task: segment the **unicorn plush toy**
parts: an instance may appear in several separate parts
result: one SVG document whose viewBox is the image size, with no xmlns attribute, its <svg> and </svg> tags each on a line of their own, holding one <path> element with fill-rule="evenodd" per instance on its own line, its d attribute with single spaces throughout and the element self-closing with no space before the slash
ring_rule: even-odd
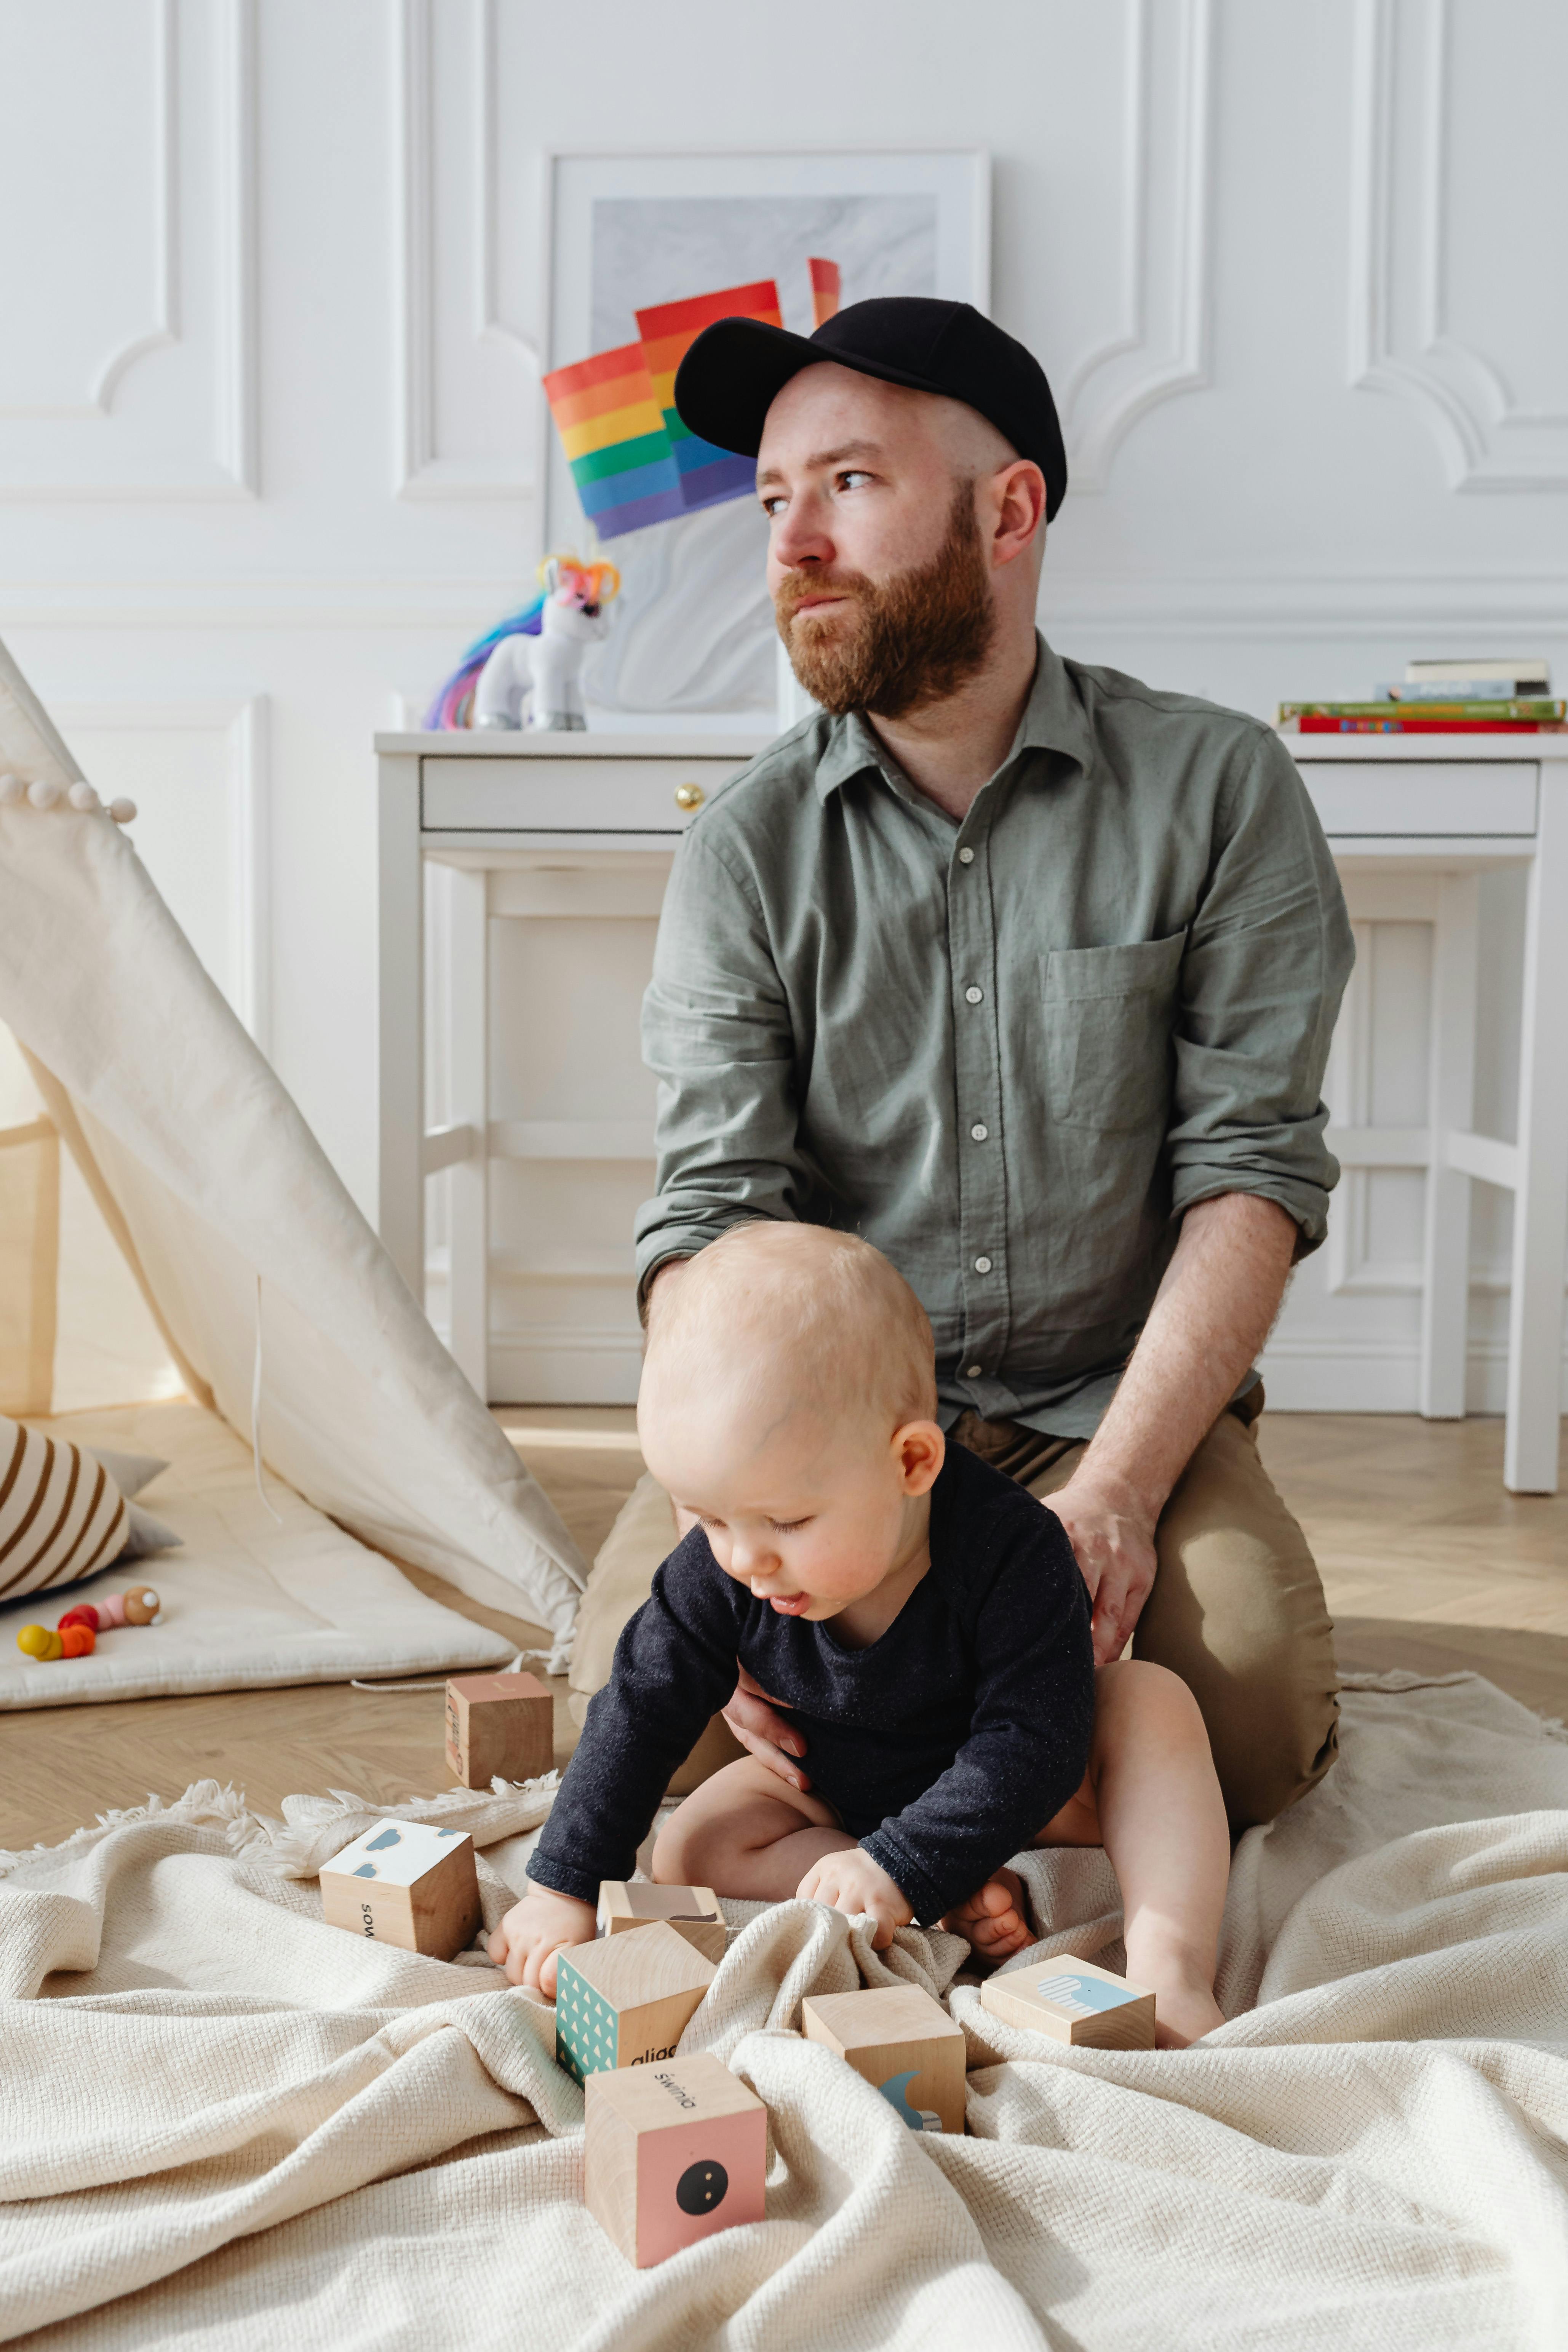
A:
<svg viewBox="0 0 1568 2352">
<path fill-rule="evenodd" d="M 580 679 L 588 650 L 608 633 L 607 606 L 620 590 L 616 567 L 605 562 L 584 565 L 570 555 L 551 555 L 539 568 L 544 592 L 538 635 L 518 632 L 501 638 L 485 663 L 475 689 L 471 722 L 476 729 L 583 731 L 587 727 Z"/>
</svg>

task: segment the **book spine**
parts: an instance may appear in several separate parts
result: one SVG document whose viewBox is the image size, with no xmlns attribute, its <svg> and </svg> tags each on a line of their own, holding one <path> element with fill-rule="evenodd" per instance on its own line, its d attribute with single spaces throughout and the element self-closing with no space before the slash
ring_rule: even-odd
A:
<svg viewBox="0 0 1568 2352">
<path fill-rule="evenodd" d="M 1520 734 L 1543 731 L 1544 721 L 1510 719 L 1383 719 L 1333 717 L 1306 712 L 1296 722 L 1301 733 L 1395 735 L 1427 734 Z"/>
<path fill-rule="evenodd" d="M 1403 717 L 1494 724 L 1511 720 L 1552 724 L 1568 716 L 1568 703 L 1547 698 L 1516 698 L 1508 700 L 1468 702 L 1457 698 L 1443 702 L 1430 700 L 1413 705 L 1381 700 L 1367 702 L 1348 701 L 1289 702 L 1279 705 L 1279 719 L 1310 716 L 1340 719 L 1395 719 Z"/>
<path fill-rule="evenodd" d="M 1536 698 L 1546 694 L 1546 682 L 1456 678 L 1439 683 L 1414 683 L 1392 684 L 1378 689 L 1376 698 L 1405 702 L 1491 702 Z"/>
</svg>

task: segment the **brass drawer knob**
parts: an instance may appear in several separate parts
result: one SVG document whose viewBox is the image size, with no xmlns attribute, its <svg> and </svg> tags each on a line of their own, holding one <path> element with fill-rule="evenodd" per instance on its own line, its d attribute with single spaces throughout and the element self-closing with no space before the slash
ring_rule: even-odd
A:
<svg viewBox="0 0 1568 2352">
<path fill-rule="evenodd" d="M 694 811 L 703 804 L 705 797 L 704 790 L 699 784 L 684 783 L 675 788 L 674 798 L 677 805 L 684 811 Z"/>
</svg>

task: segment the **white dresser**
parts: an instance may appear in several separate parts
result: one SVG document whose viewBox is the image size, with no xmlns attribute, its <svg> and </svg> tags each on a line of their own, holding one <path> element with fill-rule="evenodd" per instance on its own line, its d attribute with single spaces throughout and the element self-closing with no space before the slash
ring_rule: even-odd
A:
<svg viewBox="0 0 1568 2352">
<path fill-rule="evenodd" d="M 736 738 L 401 734 L 376 738 L 380 772 L 380 1215 L 382 1234 L 416 1296 L 426 1296 L 426 1180 L 448 1169 L 445 1322 L 455 1356 L 482 1394 L 525 1402 L 620 1402 L 635 1396 L 638 1350 L 632 1284 L 631 1212 L 651 1189 L 653 1087 L 638 1055 L 638 1008 L 674 843 L 697 805 L 761 747 Z M 1419 1130 L 1337 1124 L 1331 1139 L 1347 1167 L 1424 1168 L 1428 1185 L 1420 1403 L 1433 1418 L 1463 1412 L 1470 1183 L 1501 1184 L 1515 1195 L 1505 1479 L 1515 1491 L 1556 1491 L 1568 1193 L 1568 737 L 1289 738 L 1331 843 L 1354 916 L 1435 924 L 1430 1122 Z M 1510 1144 L 1472 1131 L 1478 876 L 1506 864 L 1530 869 L 1518 1140 Z M 447 1099 L 431 1099 L 432 1063 Z"/>
</svg>

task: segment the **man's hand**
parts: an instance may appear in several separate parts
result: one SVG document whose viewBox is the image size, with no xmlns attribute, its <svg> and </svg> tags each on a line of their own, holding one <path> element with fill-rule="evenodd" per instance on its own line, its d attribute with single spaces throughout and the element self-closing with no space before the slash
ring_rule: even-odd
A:
<svg viewBox="0 0 1568 2352">
<path fill-rule="evenodd" d="M 1093 1605 L 1092 1626 L 1095 1664 L 1104 1664 L 1118 1658 L 1131 1637 L 1153 1581 L 1156 1567 L 1153 1519 L 1130 1496 L 1097 1481 L 1081 1467 L 1063 1487 L 1044 1499 L 1044 1507 L 1058 1515 L 1068 1537 Z"/>
<path fill-rule="evenodd" d="M 825 1855 L 805 1874 L 796 1890 L 796 1898 L 820 1902 L 851 1917 L 868 1913 L 876 1922 L 873 1948 L 883 1949 L 890 1943 L 895 1927 L 912 1922 L 913 1909 L 894 1880 L 858 1845 Z"/>
<path fill-rule="evenodd" d="M 513 1906 L 487 1941 L 489 1958 L 513 1981 L 555 1999 L 558 1953 L 563 1948 L 593 1941 L 597 1929 L 595 1906 L 540 1886 Z"/>
<path fill-rule="evenodd" d="M 1094 1658 L 1098 1665 L 1117 1658 L 1137 1622 L 1155 1575 L 1155 1526 L 1175 1483 L 1263 1344 L 1279 1307 L 1299 1234 L 1292 1217 L 1268 1199 L 1232 1192 L 1198 1202 L 1185 1213 L 1176 1246 L 1142 1332 L 1100 1428 L 1067 1484 L 1045 1501 L 1064 1523 L 1093 1602 Z"/>
<path fill-rule="evenodd" d="M 734 1694 L 722 1713 L 738 1742 L 752 1755 L 795 1789 L 808 1790 L 812 1782 L 797 1759 L 805 1752 L 804 1737 L 773 1710 L 782 1704 L 770 1698 L 744 1669 L 741 1667 Z"/>
</svg>

